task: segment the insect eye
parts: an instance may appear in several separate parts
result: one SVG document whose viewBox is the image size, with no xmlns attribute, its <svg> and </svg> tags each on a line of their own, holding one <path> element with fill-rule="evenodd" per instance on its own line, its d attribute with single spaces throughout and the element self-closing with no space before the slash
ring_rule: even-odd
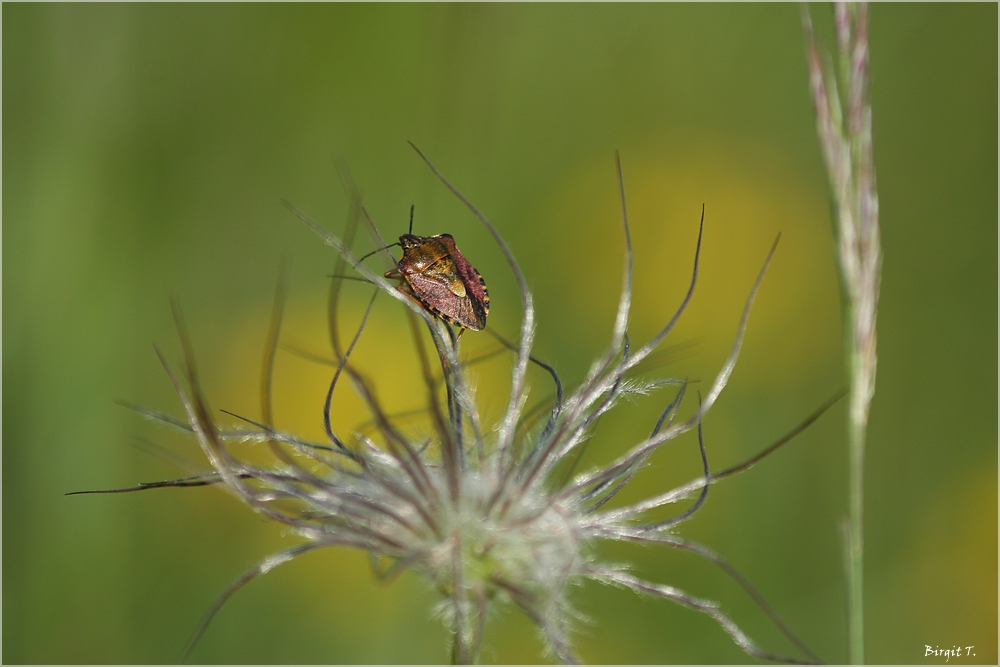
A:
<svg viewBox="0 0 1000 667">
<path fill-rule="evenodd" d="M 441 238 L 446 238 L 452 240 L 453 240 L 453 236 L 447 233 L 445 233 L 438 236 Z"/>
</svg>

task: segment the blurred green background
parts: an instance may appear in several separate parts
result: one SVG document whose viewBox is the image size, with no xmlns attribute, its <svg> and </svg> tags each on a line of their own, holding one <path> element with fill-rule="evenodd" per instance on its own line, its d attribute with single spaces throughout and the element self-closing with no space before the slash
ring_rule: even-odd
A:
<svg viewBox="0 0 1000 667">
<path fill-rule="evenodd" d="M 519 321 L 517 293 L 502 256 L 472 216 L 440 185 L 406 144 L 411 139 L 495 222 L 514 250 L 537 298 L 538 354 L 573 384 L 608 342 L 620 278 L 621 250 L 613 151 L 621 151 L 636 249 L 635 341 L 642 342 L 666 320 L 685 290 L 702 202 L 707 209 L 701 283 L 660 372 L 708 381 L 726 356 L 745 295 L 777 231 L 785 234 L 758 300 L 736 373 L 704 425 L 714 466 L 734 464 L 776 439 L 843 385 L 839 305 L 825 177 L 815 133 L 797 5 L 248 5 L 6 4 L 3 9 L 3 662 L 41 663 L 173 663 L 204 611 L 241 572 L 294 540 L 217 489 L 167 489 L 128 495 L 64 497 L 65 492 L 177 477 L 178 469 L 132 444 L 137 436 L 198 461 L 196 446 L 112 403 L 115 398 L 181 414 L 151 343 L 180 358 L 168 298 L 182 302 L 212 406 L 257 416 L 256 384 L 270 303 L 282 260 L 291 286 L 285 341 L 321 352 L 332 252 L 277 203 L 283 197 L 337 231 L 348 207 L 336 164 L 346 164 L 386 236 L 404 232 L 412 202 L 419 234 L 451 233 L 491 286 L 491 325 L 512 336 Z M 975 646 L 976 656 L 949 662 L 997 662 L 997 5 L 885 4 L 871 7 L 872 94 L 884 254 L 877 391 L 871 414 L 867 471 L 866 644 L 870 662 L 939 663 L 924 647 Z M 703 511 L 679 530 L 729 558 L 827 662 L 845 661 L 845 608 L 837 523 L 846 510 L 845 410 L 840 404 L 793 443 L 749 472 L 715 486 Z M 224 607 L 191 657 L 195 662 L 278 663 L 446 662 L 445 632 L 429 614 L 433 595 L 410 573 L 388 586 L 375 582 L 363 553 L 329 550 L 308 555 L 251 583 Z M 596 663 L 745 662 L 746 657 L 709 618 L 666 602 L 589 584 L 575 591 L 580 656 Z M 631 562 L 640 575 L 717 601 L 767 650 L 793 650 L 748 597 L 718 569 L 687 553 L 621 545 L 599 555 Z M 358 356 L 388 402 L 407 403 L 413 349 L 399 307 L 382 298 Z M 316 436 L 327 369 L 281 352 L 276 388 L 279 424 Z M 594 466 L 644 437 L 668 396 L 661 394 L 607 415 L 582 462 Z M 528 619 L 510 609 L 490 620 L 484 661 L 538 662 L 540 645 Z M 697 475 L 696 442 L 687 436 L 669 446 L 635 482 L 633 500 Z M 505 359 L 478 369 L 484 407 L 502 406 Z M 334 418 L 347 430 L 367 416 L 345 397 Z M 829 7 L 814 6 L 814 18 L 826 46 L 833 43 Z M 368 291 L 359 285 L 347 291 L 356 313 Z M 469 333 L 462 342 L 487 349 L 492 343 Z"/>
</svg>

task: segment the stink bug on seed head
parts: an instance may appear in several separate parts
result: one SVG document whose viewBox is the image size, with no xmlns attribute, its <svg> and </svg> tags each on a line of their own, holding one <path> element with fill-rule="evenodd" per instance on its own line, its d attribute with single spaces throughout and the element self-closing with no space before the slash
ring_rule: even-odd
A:
<svg viewBox="0 0 1000 667">
<path fill-rule="evenodd" d="M 418 301 L 431 313 L 453 325 L 478 331 L 485 328 L 490 301 L 485 282 L 479 273 L 457 248 L 453 238 L 450 234 L 423 237 L 412 234 L 413 210 L 411 206 L 410 232 L 399 237 L 399 244 L 404 251 L 395 269 L 385 272 L 385 277 L 403 280 L 401 288 Z"/>
</svg>

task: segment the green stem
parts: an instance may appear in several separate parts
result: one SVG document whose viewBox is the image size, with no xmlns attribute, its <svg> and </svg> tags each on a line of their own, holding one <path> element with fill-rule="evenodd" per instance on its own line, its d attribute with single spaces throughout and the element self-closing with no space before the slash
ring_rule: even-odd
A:
<svg viewBox="0 0 1000 667">
<path fill-rule="evenodd" d="M 842 533 L 844 553 L 845 578 L 847 582 L 848 640 L 848 660 L 850 664 L 865 664 L 863 574 L 864 534 L 864 466 L 867 426 L 871 399 L 874 392 L 874 330 L 858 320 L 860 308 L 856 295 L 845 289 L 843 293 L 845 317 L 845 352 L 850 389 L 847 436 L 849 457 L 848 514 Z"/>
<path fill-rule="evenodd" d="M 864 336 L 858 336 L 858 299 L 841 264 L 841 293 L 844 330 L 844 349 L 849 387 L 849 404 L 847 420 L 848 469 L 848 511 L 840 526 L 843 552 L 844 573 L 847 587 L 848 664 L 865 664 L 864 643 L 863 570 L 864 466 L 868 412 L 873 378 L 866 363 Z M 835 216 L 844 215 L 841 208 L 835 207 Z"/>
<path fill-rule="evenodd" d="M 866 409 L 855 409 L 859 403 L 868 403 L 863 394 L 864 388 L 861 384 L 862 373 L 858 373 L 862 355 L 852 344 L 852 388 L 848 429 L 849 443 L 849 508 L 848 523 L 844 545 L 848 587 L 848 616 L 849 660 L 851 664 L 864 664 L 863 563 L 864 543 L 863 539 L 864 471 L 865 439 L 867 418 Z"/>
</svg>

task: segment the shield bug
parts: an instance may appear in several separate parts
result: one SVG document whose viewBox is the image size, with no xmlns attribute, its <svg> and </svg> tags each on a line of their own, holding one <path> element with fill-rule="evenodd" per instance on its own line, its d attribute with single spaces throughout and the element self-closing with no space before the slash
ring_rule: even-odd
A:
<svg viewBox="0 0 1000 667">
<path fill-rule="evenodd" d="M 485 281 L 459 250 L 450 234 L 423 237 L 407 233 L 398 238 L 403 253 L 395 268 L 385 273 L 385 277 L 403 280 L 402 288 L 417 300 L 430 312 L 453 325 L 478 331 L 485 328 L 490 301 Z M 412 229 L 413 208 L 411 208 L 410 233 Z"/>
</svg>

